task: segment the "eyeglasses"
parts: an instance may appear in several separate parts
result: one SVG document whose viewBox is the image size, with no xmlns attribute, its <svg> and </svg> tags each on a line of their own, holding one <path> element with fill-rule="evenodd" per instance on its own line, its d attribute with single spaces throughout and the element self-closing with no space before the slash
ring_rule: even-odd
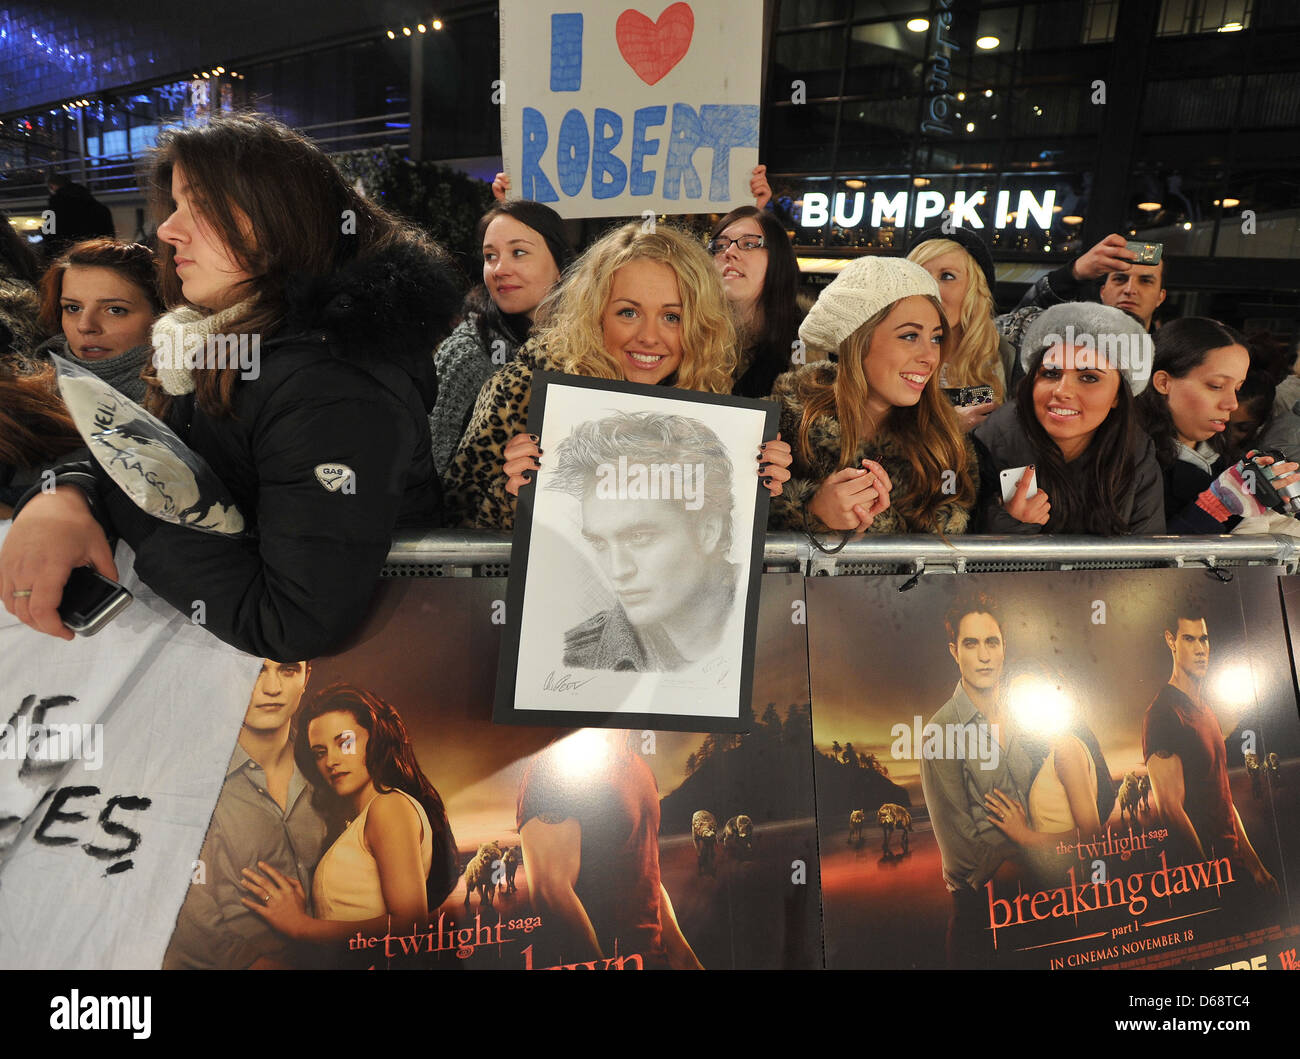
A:
<svg viewBox="0 0 1300 1059">
<path fill-rule="evenodd" d="M 724 237 L 716 238 L 707 244 L 708 251 L 716 256 L 728 250 L 734 244 L 742 251 L 749 252 L 765 247 L 766 243 L 765 238 L 761 236 L 743 235 L 735 239 L 728 239 Z"/>
</svg>

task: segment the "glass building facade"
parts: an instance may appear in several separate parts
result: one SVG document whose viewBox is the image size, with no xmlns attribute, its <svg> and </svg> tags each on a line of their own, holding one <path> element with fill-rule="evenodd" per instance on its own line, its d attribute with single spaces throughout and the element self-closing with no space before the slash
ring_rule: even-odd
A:
<svg viewBox="0 0 1300 1059">
<path fill-rule="evenodd" d="M 1294 318 L 1300 265 L 1300 4 L 1278 0 L 764 0 L 765 66 L 761 155 L 800 255 L 833 258 L 902 249 L 917 229 L 940 223 L 946 210 L 990 239 L 1006 288 L 1002 296 L 1114 230 L 1165 244 L 1172 284 L 1190 299 L 1187 309 L 1212 311 L 1214 291 L 1259 291 L 1257 316 Z M 499 70 L 496 4 L 448 0 L 436 27 L 424 5 L 393 3 L 371 10 L 339 2 L 221 5 L 221 13 L 148 1 L 121 12 L 111 3 L 56 14 L 31 5 L 0 8 L 0 202 L 36 201 L 49 168 L 65 168 L 100 192 L 130 197 L 140 156 L 166 124 L 252 105 L 306 131 L 332 151 L 387 144 L 488 177 L 499 163 L 500 129 L 492 89 Z"/>
</svg>

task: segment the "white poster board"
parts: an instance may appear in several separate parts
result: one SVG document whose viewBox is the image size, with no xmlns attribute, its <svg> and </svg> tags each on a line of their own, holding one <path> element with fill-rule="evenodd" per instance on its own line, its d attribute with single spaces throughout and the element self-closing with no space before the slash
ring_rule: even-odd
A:
<svg viewBox="0 0 1300 1059">
<path fill-rule="evenodd" d="M 660 7 L 658 0 L 646 12 L 613 0 L 500 0 L 502 151 L 512 196 L 544 202 L 568 218 L 724 212 L 752 201 L 748 181 L 758 158 L 761 65 L 762 5 L 751 0 L 693 0 Z"/>
<path fill-rule="evenodd" d="M 158 968 L 188 886 L 261 661 L 228 646 L 156 596 L 133 576 L 131 549 L 120 544 L 115 562 L 122 582 L 136 598 L 98 634 L 66 642 L 35 632 L 0 609 L 0 935 L 0 968 Z"/>
</svg>

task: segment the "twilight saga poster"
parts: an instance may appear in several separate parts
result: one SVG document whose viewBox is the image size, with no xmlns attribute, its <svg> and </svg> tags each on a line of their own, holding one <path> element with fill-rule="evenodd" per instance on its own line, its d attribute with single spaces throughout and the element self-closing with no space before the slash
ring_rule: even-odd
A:
<svg viewBox="0 0 1300 1059">
<path fill-rule="evenodd" d="M 572 967 L 618 969 L 822 966 L 802 577 L 775 573 L 762 578 L 753 726 L 747 735 L 600 729 L 563 730 L 493 724 L 491 714 L 503 579 L 387 579 L 354 647 L 325 659 L 263 663 L 165 961 L 166 968 L 267 968 L 276 967 L 530 969 Z"/>
<path fill-rule="evenodd" d="M 1300 733 L 1274 569 L 1237 569 L 1226 584 L 1201 571 L 1151 570 L 1047 572 L 925 578 L 901 595 L 897 578 L 811 578 L 807 588 L 814 742 L 827 966 L 878 968 L 1109 968 L 1293 966 L 1298 928 L 1288 883 L 1294 877 Z"/>
</svg>

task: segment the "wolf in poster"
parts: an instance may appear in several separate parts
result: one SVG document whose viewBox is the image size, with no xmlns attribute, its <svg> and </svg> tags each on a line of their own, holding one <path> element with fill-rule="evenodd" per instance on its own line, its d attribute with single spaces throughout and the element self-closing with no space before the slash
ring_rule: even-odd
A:
<svg viewBox="0 0 1300 1059">
<path fill-rule="evenodd" d="M 1241 951 L 1274 947 L 1297 932 L 1279 890 L 1282 858 L 1278 825 L 1295 811 L 1290 801 L 1253 797 L 1248 755 L 1295 759 L 1300 737 L 1278 606 L 1276 575 L 1251 569 L 1224 586 L 1200 574 L 1169 571 L 971 576 L 933 581 L 900 598 L 890 584 L 809 584 L 810 657 L 828 966 L 1069 968 L 1074 967 L 1219 966 Z M 849 637 L 872 644 L 870 653 L 849 649 Z"/>
<path fill-rule="evenodd" d="M 498 580 L 385 581 L 373 619 L 350 650 L 306 664 L 265 665 L 226 782 L 241 804 L 232 812 L 223 789 L 204 849 L 205 879 L 195 879 L 173 935 L 172 950 L 192 954 L 167 966 L 547 969 L 557 967 L 627 970 L 659 968 L 821 966 L 805 627 L 802 622 L 802 579 L 792 574 L 764 578 L 755 687 L 762 698 L 748 735 L 584 729 L 579 731 L 494 725 L 489 717 L 500 627 L 491 623 L 506 586 Z M 191 924 L 215 897 L 211 929 L 199 934 Z M 293 836 L 299 812 L 312 824 L 303 842 Z M 250 721 L 266 732 L 262 747 L 251 738 Z M 717 821 L 712 829 L 693 826 L 702 814 Z M 221 930 L 244 942 L 225 944 Z"/>
</svg>

